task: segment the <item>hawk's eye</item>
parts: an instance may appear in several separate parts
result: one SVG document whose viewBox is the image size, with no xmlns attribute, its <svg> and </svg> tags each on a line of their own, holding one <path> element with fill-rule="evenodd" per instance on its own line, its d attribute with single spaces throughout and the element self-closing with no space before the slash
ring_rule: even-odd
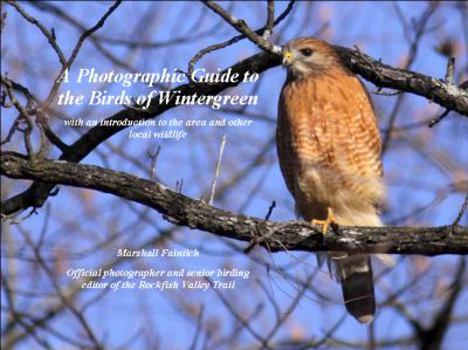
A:
<svg viewBox="0 0 468 350">
<path fill-rule="evenodd" d="M 302 55 L 308 57 L 312 55 L 313 51 L 312 49 L 308 48 L 303 48 L 305 49 L 301 49 L 300 51 Z"/>
</svg>

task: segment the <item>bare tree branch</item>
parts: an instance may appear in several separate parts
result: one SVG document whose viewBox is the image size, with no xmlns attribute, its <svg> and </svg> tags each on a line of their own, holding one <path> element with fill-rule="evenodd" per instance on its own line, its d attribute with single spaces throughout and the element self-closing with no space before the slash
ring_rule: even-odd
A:
<svg viewBox="0 0 468 350">
<path fill-rule="evenodd" d="M 451 286 L 451 290 L 446 301 L 435 317 L 430 328 L 419 332 L 420 350 L 433 350 L 440 349 L 442 342 L 450 324 L 450 319 L 452 316 L 454 309 L 455 303 L 461 292 L 463 287 L 463 275 L 466 265 L 465 257 L 460 257 L 460 261 Z"/>
<path fill-rule="evenodd" d="M 341 47 L 336 47 L 341 55 L 344 64 L 353 72 L 360 75 L 367 80 L 380 87 L 389 88 L 412 93 L 421 96 L 446 108 L 457 112 L 468 118 L 468 92 L 459 87 L 450 84 L 441 79 L 437 79 L 409 70 L 395 68 L 380 62 L 356 50 L 352 50 Z"/>
<path fill-rule="evenodd" d="M 220 6 L 213 1 L 203 1 L 203 3 L 220 16 L 227 22 L 237 30 L 262 49 L 273 54 L 281 54 L 281 48 L 275 45 L 263 37 L 258 35 L 252 30 L 248 27 L 244 20 L 238 19 L 233 16 L 226 11 Z"/>
<path fill-rule="evenodd" d="M 193 71 L 195 65 L 201 58 L 207 54 L 212 52 L 226 47 L 236 43 L 246 38 L 246 35 L 241 34 L 233 37 L 226 41 L 216 44 L 211 45 L 201 50 L 195 54 L 189 62 L 188 71 L 189 76 Z M 273 26 L 275 26 L 282 22 L 291 12 L 295 4 L 295 0 L 290 0 L 285 10 L 273 21 Z M 265 35 L 267 29 L 268 23 L 263 27 L 258 29 L 254 32 L 256 35 L 263 36 Z M 268 11 L 269 16 L 270 15 L 271 11 Z"/>
<path fill-rule="evenodd" d="M 38 20 L 29 14 L 15 1 L 8 0 L 7 3 L 15 8 L 21 15 L 24 19 L 37 27 L 43 34 L 47 39 L 54 52 L 56 53 L 60 62 L 62 66 L 66 65 L 67 61 L 63 52 L 56 40 L 55 35 L 51 32 Z"/>
<path fill-rule="evenodd" d="M 337 232 L 322 236 L 320 229 L 305 222 L 278 223 L 241 215 L 236 215 L 227 211 L 215 208 L 201 201 L 194 200 L 179 193 L 170 190 L 163 185 L 128 174 L 90 165 L 81 165 L 59 161 L 39 160 L 28 161 L 26 157 L 14 152 L 7 152 L 2 154 L 0 166 L 1 174 L 13 178 L 17 178 L 35 180 L 54 185 L 59 184 L 92 189 L 112 194 L 148 206 L 173 219 L 179 224 L 234 239 L 250 242 L 260 238 L 259 244 L 273 251 L 295 250 L 312 251 L 345 251 L 355 253 L 373 253 L 418 254 L 428 255 L 449 254 L 468 254 L 468 228 L 460 226 L 448 226 L 429 228 L 375 227 L 341 227 Z"/>
</svg>

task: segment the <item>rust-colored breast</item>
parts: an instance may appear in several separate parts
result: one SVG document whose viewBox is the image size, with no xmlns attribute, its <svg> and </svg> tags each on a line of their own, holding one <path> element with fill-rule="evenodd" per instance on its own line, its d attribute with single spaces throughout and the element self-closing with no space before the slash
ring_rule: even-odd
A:
<svg viewBox="0 0 468 350">
<path fill-rule="evenodd" d="M 378 202 L 382 196 L 381 182 L 382 168 L 380 159 L 381 147 L 380 137 L 373 108 L 365 89 L 357 77 L 339 71 L 314 77 L 287 82 L 283 87 L 279 102 L 277 136 L 277 148 L 281 169 L 288 188 L 295 198 L 297 208 L 304 217 L 322 216 L 328 205 L 336 208 L 343 205 L 352 206 L 360 201 L 369 202 Z"/>
</svg>

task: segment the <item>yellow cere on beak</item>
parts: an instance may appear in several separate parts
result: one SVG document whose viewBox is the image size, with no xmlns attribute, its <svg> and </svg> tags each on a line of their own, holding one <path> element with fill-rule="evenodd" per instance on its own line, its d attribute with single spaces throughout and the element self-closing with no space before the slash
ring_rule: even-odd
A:
<svg viewBox="0 0 468 350">
<path fill-rule="evenodd" d="M 284 50 L 283 53 L 283 59 L 282 61 L 283 65 L 288 65 L 292 63 L 293 59 L 293 54 L 292 52 L 288 50 Z"/>
</svg>

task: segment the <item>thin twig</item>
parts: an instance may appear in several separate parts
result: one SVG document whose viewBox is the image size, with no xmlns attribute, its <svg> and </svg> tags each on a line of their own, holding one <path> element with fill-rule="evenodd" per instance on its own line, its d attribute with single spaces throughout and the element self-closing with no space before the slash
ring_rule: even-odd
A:
<svg viewBox="0 0 468 350">
<path fill-rule="evenodd" d="M 455 57 L 450 57 L 447 62 L 446 74 L 445 79 L 446 83 L 450 84 L 451 85 L 455 85 L 454 76 Z M 431 121 L 428 126 L 431 128 L 437 124 L 446 117 L 448 116 L 448 115 L 451 111 L 450 109 L 446 109 L 444 112 L 437 117 L 432 120 Z"/>
<path fill-rule="evenodd" d="M 273 31 L 274 23 L 274 13 L 275 11 L 274 0 L 268 0 L 267 11 L 267 20 L 264 33 L 263 33 L 262 37 L 266 40 L 268 40 L 271 35 Z"/>
<path fill-rule="evenodd" d="M 451 111 L 452 110 L 446 109 L 444 112 L 432 120 L 430 122 L 428 126 L 431 128 L 437 124 L 447 116 Z"/>
<path fill-rule="evenodd" d="M 271 215 L 272 215 L 273 210 L 276 206 L 276 201 L 272 201 L 271 206 L 270 204 L 266 217 L 265 215 L 265 220 L 269 220 Z"/>
<path fill-rule="evenodd" d="M 161 146 L 159 145 L 156 150 L 155 152 L 149 151 L 148 149 L 147 154 L 150 159 L 150 177 L 152 180 L 156 180 L 156 166 L 157 160 L 159 156 L 161 150 Z"/>
<path fill-rule="evenodd" d="M 244 20 L 238 19 L 226 11 L 220 6 L 213 1 L 203 1 L 203 3 L 220 16 L 227 21 L 230 25 L 243 34 L 251 41 L 264 51 L 269 52 L 273 54 L 279 55 L 282 51 L 281 47 L 277 46 L 266 40 L 250 29 Z"/>
<path fill-rule="evenodd" d="M 49 32 L 45 26 L 39 21 L 35 18 L 27 13 L 16 1 L 7 0 L 7 3 L 15 8 L 26 20 L 34 25 L 39 28 L 39 29 L 47 39 L 52 48 L 57 55 L 62 66 L 65 67 L 67 63 L 66 59 L 63 52 L 57 43 L 55 36 L 52 32 Z"/>
<path fill-rule="evenodd" d="M 82 312 L 76 308 L 72 301 L 68 299 L 67 295 L 63 291 L 60 287 L 57 280 L 54 275 L 54 273 L 46 263 L 42 257 L 38 246 L 33 242 L 31 238 L 26 232 L 21 232 L 23 233 L 23 237 L 33 252 L 35 258 L 37 262 L 48 276 L 58 296 L 62 302 L 76 318 L 82 326 L 89 339 L 92 343 L 94 348 L 97 350 L 104 349 L 104 348 L 100 343 L 89 324 L 86 320 Z"/>
<path fill-rule="evenodd" d="M 216 44 L 211 45 L 201 50 L 194 55 L 189 62 L 188 69 L 188 73 L 190 77 L 195 65 L 201 58 L 207 54 L 220 49 L 227 47 L 236 43 L 244 39 L 247 39 L 245 35 L 241 34 L 233 37 L 226 41 Z M 274 26 L 276 26 L 284 20 L 292 10 L 295 4 L 295 0 L 290 0 L 286 8 L 278 17 L 274 22 Z M 255 33 L 260 36 L 264 34 L 266 27 L 263 27 L 256 30 Z"/>
<path fill-rule="evenodd" d="M 203 304 L 201 304 L 197 319 L 196 327 L 192 341 L 191 346 L 190 344 L 189 350 L 195 350 L 197 346 L 198 340 L 200 336 L 202 326 L 203 314 L 204 308 Z"/>
<path fill-rule="evenodd" d="M 218 157 L 214 178 L 212 183 L 211 190 L 210 198 L 208 204 L 213 205 L 215 194 L 217 182 L 217 180 L 220 174 L 221 166 L 222 159 L 227 139 L 226 135 L 223 135 L 222 138 Z"/>
<path fill-rule="evenodd" d="M 455 62 L 455 57 L 450 57 L 447 62 L 447 66 L 445 80 L 448 84 L 452 84 L 453 85 L 455 84 L 454 80 Z"/>
<path fill-rule="evenodd" d="M 438 3 L 429 3 L 426 9 L 417 22 L 414 22 L 414 38 L 410 44 L 408 55 L 404 68 L 405 69 L 409 69 L 414 62 L 418 54 L 420 41 L 426 32 L 426 28 L 430 18 L 435 12 L 438 7 Z M 390 143 L 392 135 L 393 127 L 397 119 L 398 113 L 403 103 L 405 96 L 404 94 L 399 94 L 392 110 L 386 127 L 387 131 L 383 136 L 382 145 L 382 155 L 386 152 Z M 401 21 L 405 31 L 408 29 L 405 26 L 406 21 Z"/>
<path fill-rule="evenodd" d="M 58 75 L 49 93 L 48 97 L 45 101 L 41 107 L 41 109 L 46 110 L 49 105 L 55 97 L 61 84 L 62 79 L 60 79 L 67 69 L 71 67 L 75 60 L 80 50 L 86 39 L 103 26 L 108 17 L 117 9 L 123 0 L 118 0 L 112 5 L 111 5 L 104 15 L 103 15 L 95 25 L 88 29 L 83 32 L 80 36 L 69 58 L 63 66 Z"/>
<path fill-rule="evenodd" d="M 34 150 L 31 141 L 31 135 L 33 128 L 33 122 L 30 115 L 31 100 L 28 100 L 26 108 L 22 106 L 13 93 L 13 89 L 11 81 L 7 80 L 2 75 L 2 83 L 5 87 L 6 93 L 11 103 L 15 107 L 19 114 L 12 128 L 9 132 L 6 140 L 1 143 L 7 143 L 13 134 L 14 130 L 18 130 L 22 132 L 26 149 L 29 157 L 34 157 Z M 20 129 L 19 126 L 21 121 L 25 121 L 26 125 L 26 129 Z"/>
<path fill-rule="evenodd" d="M 212 288 L 212 289 L 218 297 L 228 310 L 244 327 L 254 338 L 262 344 L 262 349 L 272 349 L 267 343 L 265 339 L 259 333 L 255 331 L 243 316 L 239 313 L 222 293 L 218 289 Z M 211 284 L 209 285 L 213 285 L 213 281 L 209 278 L 205 276 L 205 280 Z"/>
<path fill-rule="evenodd" d="M 457 216 L 452 225 L 453 226 L 455 227 L 456 226 L 459 224 L 466 211 L 468 207 L 468 195 L 466 195 L 463 203 Z"/>
</svg>

